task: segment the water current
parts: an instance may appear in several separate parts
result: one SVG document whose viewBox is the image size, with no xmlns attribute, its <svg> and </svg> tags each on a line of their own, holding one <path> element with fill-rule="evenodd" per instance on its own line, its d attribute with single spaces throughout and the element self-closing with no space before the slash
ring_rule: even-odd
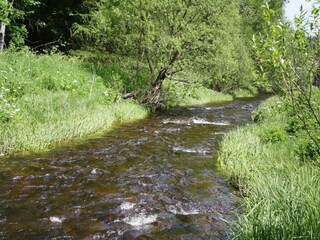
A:
<svg viewBox="0 0 320 240">
<path fill-rule="evenodd" d="M 258 98 L 244 99 L 224 104 L 173 108 L 168 111 L 155 113 L 146 119 L 135 123 L 120 126 L 103 135 L 73 142 L 56 148 L 46 153 L 11 157 L 0 161 L 0 239 L 124 239 L 227 239 L 228 232 L 225 220 L 231 220 L 239 204 L 239 199 L 216 166 L 217 151 L 222 138 L 226 133 L 237 126 L 251 122 L 251 113 L 258 105 L 264 97 Z"/>
</svg>

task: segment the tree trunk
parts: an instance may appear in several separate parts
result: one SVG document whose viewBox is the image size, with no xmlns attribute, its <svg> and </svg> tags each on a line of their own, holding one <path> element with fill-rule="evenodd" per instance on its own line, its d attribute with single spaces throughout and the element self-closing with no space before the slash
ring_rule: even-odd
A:
<svg viewBox="0 0 320 240">
<path fill-rule="evenodd" d="M 5 23 L 1 22 L 0 25 L 0 52 L 2 52 L 4 48 L 5 44 L 5 31 L 6 27 Z"/>
<path fill-rule="evenodd" d="M 161 108 L 165 105 L 163 105 L 163 100 L 161 94 L 162 84 L 165 78 L 166 78 L 167 68 L 163 68 L 159 73 L 156 79 L 152 85 L 152 87 L 150 91 L 148 92 L 146 97 L 145 102 L 146 103 L 157 109 Z"/>
<path fill-rule="evenodd" d="M 161 95 L 161 91 L 163 82 L 167 77 L 169 75 L 173 75 L 174 73 L 171 68 L 177 59 L 179 58 L 180 54 L 177 50 L 173 55 L 170 61 L 168 66 L 161 69 L 158 74 L 156 80 L 153 82 L 151 90 L 147 93 L 146 97 L 144 102 L 153 107 L 157 109 L 160 109 L 164 107 L 164 100 Z M 150 67 L 151 71 L 151 73 L 153 73 L 153 69 Z M 149 60 L 149 66 L 151 66 Z"/>
</svg>

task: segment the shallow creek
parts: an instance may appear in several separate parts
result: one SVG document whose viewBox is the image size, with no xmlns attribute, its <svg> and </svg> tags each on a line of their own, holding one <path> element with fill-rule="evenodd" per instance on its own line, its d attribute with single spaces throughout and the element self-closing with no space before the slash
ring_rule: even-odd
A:
<svg viewBox="0 0 320 240">
<path fill-rule="evenodd" d="M 118 127 L 104 135 L 70 143 L 45 153 L 6 159 L 0 161 L 0 239 L 174 239 L 227 239 L 227 227 L 224 220 L 231 220 L 240 201 L 233 190 L 226 182 L 225 178 L 216 166 L 217 150 L 222 137 L 231 129 L 251 122 L 251 111 L 255 109 L 264 97 L 257 98 L 245 99 L 223 104 L 187 107 L 180 107 L 154 114 L 142 121 Z"/>
</svg>

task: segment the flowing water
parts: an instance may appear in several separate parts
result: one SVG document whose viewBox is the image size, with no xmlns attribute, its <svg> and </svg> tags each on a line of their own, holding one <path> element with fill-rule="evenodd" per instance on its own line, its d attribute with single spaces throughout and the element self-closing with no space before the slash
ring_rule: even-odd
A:
<svg viewBox="0 0 320 240">
<path fill-rule="evenodd" d="M 166 239 L 227 239 L 227 226 L 224 220 L 231 220 L 239 201 L 235 193 L 216 166 L 217 151 L 219 143 L 226 132 L 235 127 L 250 122 L 252 112 L 264 97 L 233 101 L 225 104 L 175 108 L 168 111 L 157 113 L 142 121 L 118 127 L 104 136 L 100 136 L 59 147 L 47 153 L 5 159 L 0 162 L 0 239 Z"/>
</svg>

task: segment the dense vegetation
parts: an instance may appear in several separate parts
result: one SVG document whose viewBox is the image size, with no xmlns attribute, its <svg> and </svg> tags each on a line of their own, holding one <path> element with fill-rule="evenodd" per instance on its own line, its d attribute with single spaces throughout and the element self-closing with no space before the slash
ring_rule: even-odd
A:
<svg viewBox="0 0 320 240">
<path fill-rule="evenodd" d="M 223 101 L 232 100 L 232 96 L 223 94 L 239 95 L 256 93 L 256 87 L 253 81 L 254 62 L 252 56 L 250 38 L 262 28 L 260 15 L 262 0 L 247 1 L 239 0 L 230 2 L 225 0 L 213 1 L 184 0 L 170 1 L 124 1 L 86 0 L 57 2 L 52 0 L 41 1 L 31 0 L 0 0 L 0 19 L 1 24 L 0 39 L 0 88 L 0 123 L 1 127 L 0 154 L 20 151 L 42 149 L 62 140 L 84 135 L 110 125 L 114 121 L 104 116 L 115 115 L 114 120 L 119 119 L 119 113 L 108 113 L 113 103 L 119 104 L 127 99 L 134 99 L 136 104 L 142 104 L 152 109 L 170 107 L 179 104 L 193 104 L 213 101 Z M 282 1 L 274 1 L 272 6 L 281 17 Z M 223 93 L 213 93 L 213 89 Z M 122 111 L 117 104 L 117 111 Z M 145 115 L 145 111 L 137 116 Z"/>
<path fill-rule="evenodd" d="M 274 13 L 267 5 L 265 11 L 265 26 L 263 32 L 256 38 L 255 42 L 258 80 L 272 89 L 278 96 L 265 101 L 254 113 L 252 118 L 258 123 L 252 126 L 240 128 L 229 134 L 223 141 L 219 159 L 220 165 L 226 172 L 231 182 L 238 187 L 245 198 L 242 212 L 236 223 L 232 223 L 233 234 L 238 239 L 320 239 L 319 221 L 320 217 L 319 187 L 320 165 L 320 150 L 319 146 L 320 118 L 319 64 L 319 6 L 314 6 L 311 17 L 306 18 L 306 12 L 302 11 L 300 17 L 295 19 L 295 29 L 291 28 L 288 24 L 281 21 L 275 22 L 270 21 Z"/>
<path fill-rule="evenodd" d="M 231 224 L 235 236 L 241 239 L 291 239 L 295 238 L 316 239 L 320 238 L 319 221 L 319 191 L 320 119 L 319 74 L 320 42 L 319 29 L 320 11 L 318 5 L 313 8 L 311 18 L 307 18 L 304 10 L 293 27 L 282 19 L 284 0 L 209 0 L 160 0 L 154 1 L 138 0 L 68 0 L 59 2 L 51 0 L 0 0 L 0 154 L 43 149 L 63 140 L 85 135 L 110 127 L 113 122 L 122 122 L 144 117 L 150 109 L 169 107 L 179 104 L 193 104 L 211 101 L 232 101 L 232 95 L 245 95 L 267 90 L 275 93 L 277 97 L 267 101 L 254 114 L 256 125 L 236 130 L 224 139 L 220 156 L 220 163 L 234 185 L 238 186 L 245 199 L 244 206 L 237 222 Z"/>
<path fill-rule="evenodd" d="M 277 97 L 273 97 L 266 102 L 255 112 L 254 117 L 259 124 L 238 129 L 229 134 L 223 141 L 219 159 L 221 168 L 225 171 L 234 185 L 238 187 L 245 198 L 240 215 L 237 222 L 230 225 L 234 235 L 237 239 L 293 239 L 299 238 L 306 239 L 319 239 L 320 235 L 319 221 L 320 215 L 320 203 L 319 199 L 320 189 L 319 181 L 320 171 L 320 163 L 319 152 L 314 147 L 290 105 L 290 100 L 282 101 Z M 318 101 L 320 101 L 320 92 L 317 91 Z"/>
</svg>

